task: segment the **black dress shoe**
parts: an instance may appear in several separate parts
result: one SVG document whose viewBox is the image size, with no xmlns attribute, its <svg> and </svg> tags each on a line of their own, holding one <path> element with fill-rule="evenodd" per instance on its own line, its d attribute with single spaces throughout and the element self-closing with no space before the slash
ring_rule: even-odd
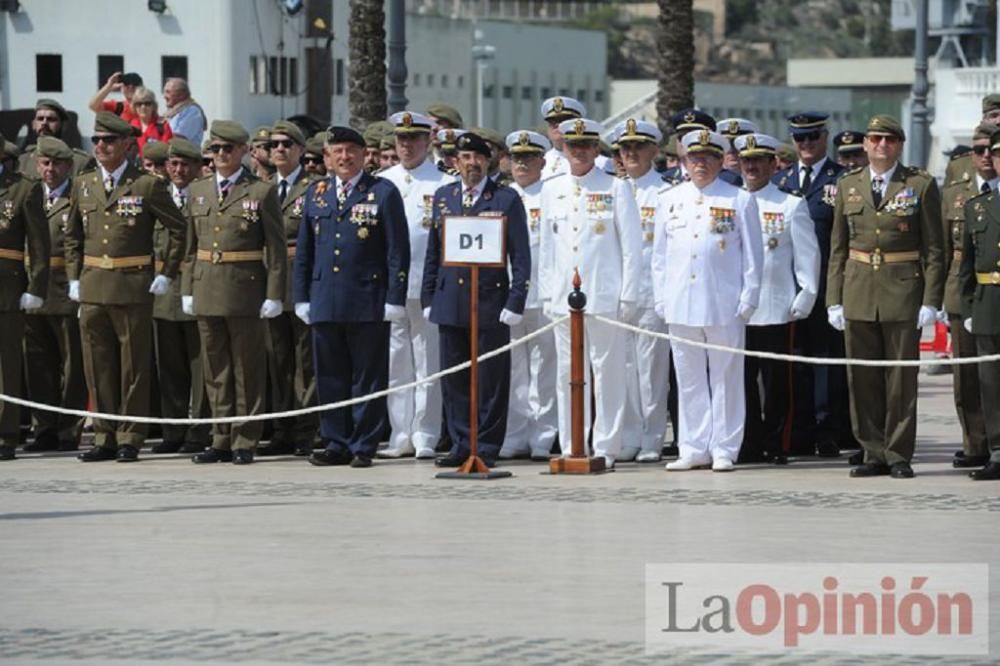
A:
<svg viewBox="0 0 1000 666">
<path fill-rule="evenodd" d="M 435 453 L 447 453 L 452 447 L 452 442 L 450 436 L 444 433 L 439 439 L 435 446 Z"/>
<path fill-rule="evenodd" d="M 254 463 L 254 451 L 247 449 L 239 449 L 232 452 L 232 463 L 236 465 L 246 465 Z"/>
<path fill-rule="evenodd" d="M 969 476 L 971 479 L 979 481 L 984 480 L 1000 480 L 1000 463 L 994 462 L 989 462 L 981 469 L 970 472 Z"/>
<path fill-rule="evenodd" d="M 60 440 L 57 450 L 61 452 L 76 451 L 79 447 L 78 440 Z"/>
<path fill-rule="evenodd" d="M 257 455 L 264 456 L 289 455 L 293 453 L 295 449 L 291 442 L 280 440 L 273 440 L 267 444 L 257 448 Z"/>
<path fill-rule="evenodd" d="M 325 449 L 312 452 L 308 459 L 309 463 L 315 466 L 341 466 L 351 464 L 352 460 L 351 455 Z"/>
<path fill-rule="evenodd" d="M 82 462 L 91 462 L 115 460 L 118 454 L 116 447 L 106 446 L 95 446 L 90 449 L 81 453 L 77 457 Z"/>
<path fill-rule="evenodd" d="M 450 454 L 442 458 L 435 459 L 435 466 L 445 468 L 456 468 L 461 466 L 467 460 L 468 456 L 463 456 L 449 453 Z"/>
<path fill-rule="evenodd" d="M 295 449 L 293 455 L 300 457 L 306 457 L 311 455 L 313 451 L 313 443 L 300 443 L 295 445 Z"/>
<path fill-rule="evenodd" d="M 139 457 L 138 456 L 139 452 L 138 448 L 128 445 L 121 445 L 117 451 L 117 462 L 122 463 L 133 462 L 138 461 Z"/>
<path fill-rule="evenodd" d="M 848 464 L 852 466 L 856 466 L 864 464 L 864 450 L 860 450 L 851 455 L 848 460 Z"/>
<path fill-rule="evenodd" d="M 205 449 L 201 452 L 192 456 L 192 462 L 199 464 L 203 464 L 225 462 L 233 462 L 233 452 L 210 447 Z"/>
<path fill-rule="evenodd" d="M 183 442 L 178 440 L 172 441 L 165 440 L 160 443 L 155 445 L 151 448 L 151 452 L 155 454 L 164 454 L 177 453 L 181 449 Z"/>
<path fill-rule="evenodd" d="M 789 459 L 785 454 L 781 453 L 782 454 L 777 454 L 772 457 L 770 462 L 775 465 L 789 465 Z"/>
<path fill-rule="evenodd" d="M 355 468 L 367 468 L 372 466 L 372 459 L 369 457 L 361 455 L 357 455 L 353 457 L 350 463 L 350 467 Z"/>
<path fill-rule="evenodd" d="M 816 452 L 819 457 L 826 458 L 834 458 L 840 456 L 840 449 L 838 444 L 833 439 L 825 439 L 818 442 L 816 448 Z"/>
<path fill-rule="evenodd" d="M 969 468 L 982 467 L 986 465 L 990 462 L 990 456 L 988 455 L 968 456 L 964 455 L 960 457 L 957 456 L 952 459 L 952 464 L 954 468 Z"/>
<path fill-rule="evenodd" d="M 16 446 L 6 445 L 4 446 L 0 446 L 0 460 L 13 460 L 16 456 L 15 454 Z"/>
<path fill-rule="evenodd" d="M 864 463 L 850 470 L 849 476 L 853 478 L 884 476 L 890 474 L 890 466 L 880 463 L 871 462 Z"/>
<path fill-rule="evenodd" d="M 31 443 L 23 445 L 23 452 L 46 452 L 59 450 L 59 441 L 57 435 L 51 432 L 43 432 L 35 437 L 35 440 Z"/>
<path fill-rule="evenodd" d="M 890 472 L 892 478 L 897 479 L 904 479 L 913 478 L 915 475 L 913 470 L 909 463 L 905 462 L 898 462 L 891 465 Z"/>
<path fill-rule="evenodd" d="M 201 442 L 184 442 L 179 448 L 178 452 L 184 454 L 201 452 L 209 446 L 205 443 Z"/>
<path fill-rule="evenodd" d="M 765 462 L 769 459 L 767 455 L 763 450 L 755 448 L 741 448 L 737 458 L 737 464 L 760 463 Z"/>
</svg>

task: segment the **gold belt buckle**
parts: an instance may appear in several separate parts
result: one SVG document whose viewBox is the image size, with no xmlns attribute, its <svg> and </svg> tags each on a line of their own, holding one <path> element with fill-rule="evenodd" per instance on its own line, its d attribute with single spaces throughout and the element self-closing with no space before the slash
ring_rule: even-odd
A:
<svg viewBox="0 0 1000 666">
<path fill-rule="evenodd" d="M 213 250 L 211 253 L 211 264 L 218 264 L 222 263 L 223 255 L 222 251 L 218 250 Z"/>
<path fill-rule="evenodd" d="M 110 270 L 114 268 L 114 262 L 112 258 L 106 255 L 99 260 L 99 268 Z"/>
<path fill-rule="evenodd" d="M 994 285 L 1000 285 L 1000 271 L 995 271 L 990 274 L 991 283 Z"/>
<path fill-rule="evenodd" d="M 881 264 L 883 260 L 881 250 L 877 248 L 870 256 L 870 261 L 873 267 L 873 270 L 879 270 Z"/>
</svg>

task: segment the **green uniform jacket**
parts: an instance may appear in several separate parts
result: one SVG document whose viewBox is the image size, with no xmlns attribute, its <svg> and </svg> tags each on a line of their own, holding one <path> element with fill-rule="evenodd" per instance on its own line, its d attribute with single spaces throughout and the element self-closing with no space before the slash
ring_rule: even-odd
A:
<svg viewBox="0 0 1000 666">
<path fill-rule="evenodd" d="M 109 194 L 105 193 L 100 169 L 89 171 L 74 179 L 69 219 L 64 244 L 68 280 L 80 279 L 80 296 L 83 303 L 110 305 L 130 305 L 150 303 L 154 297 L 148 291 L 154 275 L 153 255 L 154 227 L 157 220 L 167 228 L 170 236 L 170 246 L 161 273 L 171 279 L 177 278 L 184 253 L 186 222 L 169 195 L 165 181 L 141 171 L 130 164 L 123 173 L 115 189 Z M 84 265 L 84 256 L 104 259 L 146 256 L 151 260 L 142 266 L 127 268 L 108 268 Z"/>
<path fill-rule="evenodd" d="M 37 158 L 36 153 L 37 145 L 32 145 L 27 147 L 19 158 L 19 171 L 29 179 L 36 180 L 40 178 L 37 169 Z M 75 176 L 85 171 L 92 169 L 96 167 L 96 163 L 93 157 L 84 151 L 73 147 L 71 150 L 73 154 L 71 175 Z"/>
<path fill-rule="evenodd" d="M 156 296 L 154 300 L 153 317 L 157 319 L 172 321 L 195 321 L 195 317 L 184 314 L 181 305 L 181 292 L 183 279 L 173 279 L 166 294 Z M 170 232 L 158 220 L 154 229 L 154 250 L 156 261 L 158 266 L 163 263 L 171 246 L 170 241 Z M 186 221 L 190 210 L 186 201 L 184 207 L 179 210 Z M 188 259 L 186 255 L 182 265 L 181 274 L 185 270 Z"/>
<path fill-rule="evenodd" d="M 70 316 L 77 314 L 78 304 L 68 298 L 68 281 L 66 273 L 64 257 L 64 245 L 65 231 L 68 224 L 71 200 L 72 181 L 46 212 L 51 248 L 49 286 L 43 307 L 33 311 L 29 314 Z"/>
<path fill-rule="evenodd" d="M 0 177 L 0 249 L 10 252 L 27 253 L 28 269 L 23 258 L 17 259 L 0 257 L 0 313 L 20 310 L 20 296 L 26 292 L 44 299 L 47 295 L 49 275 L 50 241 L 45 219 L 42 201 L 42 183 L 27 179 L 19 174 L 4 170 Z"/>
<path fill-rule="evenodd" d="M 951 159 L 946 167 L 945 177 L 943 182 L 946 184 L 960 180 L 974 178 L 976 171 L 972 153 L 967 153 Z"/>
<path fill-rule="evenodd" d="M 190 209 L 187 262 L 182 285 L 182 294 L 194 296 L 194 312 L 200 316 L 220 316 L 224 317 L 257 316 L 264 299 L 282 300 L 286 296 L 287 246 L 275 187 L 258 179 L 245 168 L 221 204 L 218 199 L 217 183 L 214 175 L 193 182 L 188 200 Z M 217 263 L 197 259 L 197 251 L 214 253 L 263 251 L 263 259 Z"/>
<path fill-rule="evenodd" d="M 958 316 L 962 311 L 959 272 L 963 243 L 963 235 L 965 215 L 964 210 L 966 202 L 979 194 L 976 184 L 975 171 L 971 174 L 966 171 L 958 174 L 955 180 L 946 183 L 942 190 L 942 211 L 943 233 L 945 245 L 944 261 L 947 268 L 947 275 L 944 296 L 944 308 L 946 312 Z"/>
<path fill-rule="evenodd" d="M 288 249 L 288 262 L 290 266 L 294 259 L 297 239 L 305 202 L 305 193 L 309 186 L 315 179 L 303 170 L 288 192 L 284 201 L 279 202 L 283 219 L 284 231 Z M 286 281 L 286 289 L 283 302 L 284 310 L 289 311 L 294 309 L 292 293 L 292 281 L 289 277 Z M 271 181 L 277 187 L 277 176 Z"/>
<path fill-rule="evenodd" d="M 839 180 L 834 209 L 826 305 L 843 305 L 845 319 L 860 321 L 916 321 L 921 304 L 940 309 L 945 281 L 940 196 L 935 180 L 925 171 L 899 164 L 893 173 L 879 206 L 874 205 L 868 166 L 853 170 Z M 898 263 L 882 263 L 877 270 L 872 265 L 849 259 L 849 250 L 872 253 L 877 250 L 882 253 L 917 252 L 920 260 Z"/>
<path fill-rule="evenodd" d="M 962 318 L 972 318 L 972 333 L 976 335 L 1000 335 L 1000 197 L 994 192 L 970 199 L 965 206 L 965 227 L 963 239 L 963 256 L 959 274 L 962 299 Z M 976 273 L 990 274 L 994 284 L 977 284 Z M 983 406 L 989 409 L 997 409 L 995 405 L 991 407 Z"/>
</svg>

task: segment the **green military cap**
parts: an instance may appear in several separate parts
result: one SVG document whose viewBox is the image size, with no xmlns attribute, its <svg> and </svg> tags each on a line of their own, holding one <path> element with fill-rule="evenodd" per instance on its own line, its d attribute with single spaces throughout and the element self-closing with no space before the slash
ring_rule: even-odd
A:
<svg viewBox="0 0 1000 666">
<path fill-rule="evenodd" d="M 781 143 L 775 151 L 778 158 L 786 162 L 793 162 L 797 161 L 798 157 L 794 147 L 786 143 Z"/>
<path fill-rule="evenodd" d="M 901 140 L 905 140 L 905 133 L 899 121 L 892 116 L 885 114 L 879 114 L 871 117 L 867 127 L 866 134 L 885 135 L 895 136 Z"/>
<path fill-rule="evenodd" d="M 218 139 L 236 144 L 246 144 L 249 139 L 249 135 L 244 127 L 239 122 L 228 120 L 216 120 L 211 123 L 210 136 L 214 139 Z"/>
<path fill-rule="evenodd" d="M 49 136 L 43 136 L 38 139 L 36 146 L 36 156 L 43 157 L 56 160 L 69 161 L 73 160 L 73 153 L 67 144 L 61 140 L 57 138 Z M 9 154 L 5 149 L 5 153 Z"/>
<path fill-rule="evenodd" d="M 379 147 L 381 151 L 382 150 L 395 149 L 395 138 L 394 134 L 388 134 L 382 136 Z"/>
<path fill-rule="evenodd" d="M 1000 130 L 1000 125 L 993 123 L 983 122 L 976 127 L 973 133 L 973 140 L 978 139 L 988 139 L 998 130 Z"/>
<path fill-rule="evenodd" d="M 990 137 L 991 151 L 996 151 L 1000 150 L 1000 128 L 999 128 L 993 132 Z"/>
<path fill-rule="evenodd" d="M 4 140 L 2 150 L 3 154 L 8 157 L 21 157 L 21 150 L 13 143 L 9 141 Z"/>
<path fill-rule="evenodd" d="M 379 148 L 383 136 L 394 134 L 394 125 L 386 120 L 374 122 L 368 125 L 363 133 L 363 136 L 368 147 Z"/>
<path fill-rule="evenodd" d="M 982 98 L 982 112 L 985 113 L 992 110 L 1000 109 L 1000 93 L 992 93 Z"/>
<path fill-rule="evenodd" d="M 151 161 L 157 165 L 161 165 L 165 163 L 169 155 L 169 146 L 164 142 L 156 141 L 152 141 L 146 143 L 142 151 L 142 157 Z"/>
<path fill-rule="evenodd" d="M 202 156 L 197 146 L 190 141 L 182 137 L 174 137 L 168 143 L 168 153 L 170 157 L 175 157 L 193 161 L 200 161 Z"/>
<path fill-rule="evenodd" d="M 58 101 L 48 98 L 42 98 L 37 101 L 35 108 L 36 111 L 42 108 L 46 108 L 55 111 L 62 121 L 66 121 L 69 117 L 67 112 L 63 106 Z"/>
<path fill-rule="evenodd" d="M 442 120 L 446 122 L 453 128 L 460 128 L 463 124 L 463 119 L 456 109 L 444 103 L 437 102 L 432 104 L 427 107 L 427 114 L 440 121 Z"/>
<path fill-rule="evenodd" d="M 138 128 L 133 126 L 119 116 L 113 113 L 105 111 L 101 111 L 96 114 L 95 123 L 95 131 L 100 132 L 104 132 L 125 137 L 136 136 Z"/>
<path fill-rule="evenodd" d="M 269 143 L 270 139 L 271 128 L 267 126 L 258 126 L 253 130 L 251 143 L 255 146 L 259 144 L 265 144 Z"/>
<path fill-rule="evenodd" d="M 209 152 L 212 143 L 210 138 L 204 139 L 201 148 L 203 154 Z"/>
<path fill-rule="evenodd" d="M 307 140 L 305 146 L 307 154 L 312 154 L 322 156 L 324 151 L 324 147 L 327 137 L 327 131 L 322 131 L 315 134 Z"/>
<path fill-rule="evenodd" d="M 271 134 L 284 134 L 301 146 L 304 146 L 306 142 L 305 137 L 301 129 L 293 122 L 285 120 L 277 120 L 268 132 Z"/>
<path fill-rule="evenodd" d="M 495 130 L 488 128 L 472 128 L 470 131 L 476 134 L 501 150 L 506 151 L 505 137 Z"/>
</svg>

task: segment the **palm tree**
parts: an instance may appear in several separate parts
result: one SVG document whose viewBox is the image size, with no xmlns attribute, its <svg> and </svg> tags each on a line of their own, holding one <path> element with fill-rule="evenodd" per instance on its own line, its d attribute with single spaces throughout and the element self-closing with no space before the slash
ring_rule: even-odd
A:
<svg viewBox="0 0 1000 666">
<path fill-rule="evenodd" d="M 361 131 L 370 123 L 385 119 L 387 115 L 385 14 L 382 0 L 350 0 L 349 69 L 349 105 L 351 126 Z"/>
<path fill-rule="evenodd" d="M 693 35 L 694 21 L 693 0 L 658 0 L 660 10 L 657 37 L 657 46 L 659 57 L 657 112 L 659 128 L 666 134 L 673 130 L 670 126 L 670 117 L 679 110 L 694 105 L 694 52 Z"/>
</svg>

